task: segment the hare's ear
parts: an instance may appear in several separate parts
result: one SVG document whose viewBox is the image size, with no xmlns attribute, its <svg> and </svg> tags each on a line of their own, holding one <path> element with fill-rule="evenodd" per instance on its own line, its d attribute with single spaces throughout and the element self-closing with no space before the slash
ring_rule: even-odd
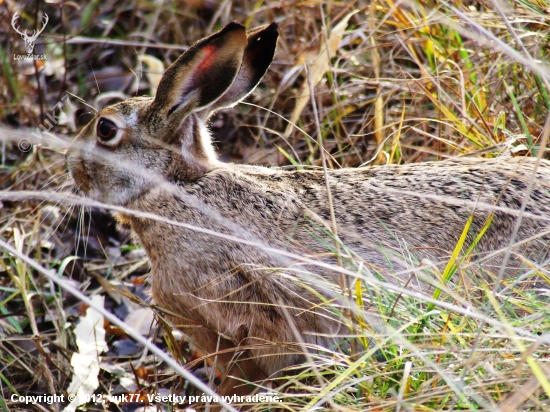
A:
<svg viewBox="0 0 550 412">
<path fill-rule="evenodd" d="M 178 58 L 166 71 L 159 84 L 156 95 L 151 108 L 158 123 L 177 125 L 190 112 L 202 109 L 218 99 L 226 92 L 233 83 L 240 68 L 247 43 L 247 38 L 244 27 L 237 23 L 230 23 L 222 30 L 199 41 Z"/>
<path fill-rule="evenodd" d="M 200 113 L 201 117 L 206 118 L 214 111 L 234 105 L 251 93 L 265 74 L 273 59 L 275 52 L 279 34 L 276 22 L 274 22 L 269 25 L 260 27 L 253 29 L 247 33 L 247 44 L 240 70 L 231 87 L 214 103 L 210 106 L 206 108 Z"/>
</svg>

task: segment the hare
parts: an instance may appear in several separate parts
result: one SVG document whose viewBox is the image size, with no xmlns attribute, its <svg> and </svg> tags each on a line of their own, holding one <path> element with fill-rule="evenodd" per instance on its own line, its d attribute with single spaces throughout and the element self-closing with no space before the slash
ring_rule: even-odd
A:
<svg viewBox="0 0 550 412">
<path fill-rule="evenodd" d="M 518 276 L 526 265 L 546 264 L 548 253 L 550 206 L 550 163 L 543 160 L 512 158 L 483 159 L 465 158 L 409 165 L 389 165 L 337 170 L 290 170 L 218 162 L 205 122 L 213 111 L 234 105 L 254 89 L 273 60 L 278 36 L 276 23 L 246 33 L 244 27 L 233 22 L 220 31 L 197 42 L 174 62 L 164 74 L 155 97 L 135 97 L 101 110 L 74 140 L 66 154 L 70 171 L 81 192 L 97 200 L 126 208 L 118 219 L 131 225 L 150 258 L 152 297 L 157 304 L 170 310 L 172 320 L 204 354 L 214 354 L 224 377 L 218 389 L 222 395 L 247 394 L 253 389 L 242 381 L 260 381 L 277 373 L 283 368 L 304 361 L 300 344 L 330 348 L 347 329 L 329 302 L 337 306 L 342 292 L 339 278 L 329 270 L 327 264 L 361 262 L 385 281 L 421 289 L 433 287 L 419 278 L 410 283 L 410 268 L 427 259 L 439 268 L 447 262 L 471 216 L 467 245 L 475 241 L 476 269 L 489 280 L 498 274 L 503 262 L 505 277 Z M 508 259 L 502 259 L 511 240 L 516 242 Z"/>
</svg>

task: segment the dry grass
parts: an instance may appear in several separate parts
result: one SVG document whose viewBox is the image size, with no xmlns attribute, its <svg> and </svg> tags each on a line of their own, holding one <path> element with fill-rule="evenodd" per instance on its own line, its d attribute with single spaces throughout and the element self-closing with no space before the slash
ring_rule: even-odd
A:
<svg viewBox="0 0 550 412">
<path fill-rule="evenodd" d="M 130 317 L 147 299 L 143 277 L 148 271 L 143 251 L 124 229 L 119 230 L 107 211 L 95 209 L 92 214 L 82 213 L 68 194 L 71 186 L 60 149 L 65 144 L 44 132 L 38 139 L 36 127 L 50 128 L 54 106 L 61 101 L 65 114 L 49 131 L 67 142 L 88 122 L 91 110 L 84 102 L 98 108 L 125 97 L 151 93 L 151 73 L 136 57 L 145 53 L 167 64 L 175 60 L 186 46 L 235 19 L 252 27 L 277 20 L 281 33 L 276 59 L 258 89 L 242 104 L 213 118 L 212 129 L 223 160 L 270 165 L 321 165 L 320 141 L 326 150 L 330 168 L 374 164 L 402 164 L 461 156 L 536 155 L 550 106 L 548 69 L 550 6 L 545 0 L 516 0 L 511 2 L 435 1 L 423 0 L 326 2 L 181 0 L 174 2 L 123 2 L 19 3 L 8 0 L 0 3 L 0 136 L 2 141 L 0 241 L 18 250 L 13 254 L 0 245 L 0 408 L 7 411 L 26 407 L 10 401 L 11 394 L 65 394 L 72 376 L 71 355 L 75 350 L 74 325 L 86 310 L 81 301 L 20 257 L 25 256 L 88 296 L 104 295 L 107 309 L 133 327 L 149 326 Z M 278 390 L 285 410 L 399 411 L 428 410 L 549 410 L 550 382 L 548 355 L 550 316 L 548 288 L 537 293 L 520 291 L 502 305 L 480 284 L 452 286 L 431 301 L 397 290 L 356 282 L 357 295 L 376 296 L 367 309 L 380 313 L 385 324 L 357 324 L 365 352 L 319 352 L 298 376 L 285 379 Z M 106 321 L 109 350 L 105 362 L 110 369 L 101 371 L 98 394 L 141 394 L 198 393 L 169 364 L 134 342 L 127 332 Z M 10 25 L 12 14 L 20 9 L 20 26 L 32 29 L 37 13 L 47 13 L 51 18 L 34 51 L 48 55 L 47 61 L 30 63 L 13 60 L 13 54 L 24 54 L 23 41 Z M 182 363 L 190 363 L 198 376 L 207 376 L 208 368 L 180 337 L 156 326 L 150 333 L 151 341 Z M 310 100 L 298 114 L 300 95 L 309 91 L 306 66 L 321 75 L 315 86 L 316 117 Z M 315 61 L 332 35 L 341 35 L 328 68 Z M 112 405 L 107 410 L 133 410 L 143 403 Z M 62 406 L 42 404 L 34 410 L 54 410 Z M 86 410 L 104 410 L 102 405 L 89 403 Z M 296 127 L 287 127 L 293 114 L 297 114 Z M 546 270 L 533 273 L 549 282 Z M 275 406 L 256 404 L 258 410 L 270 410 Z M 350 22 L 342 28 L 337 26 L 347 15 Z"/>
</svg>

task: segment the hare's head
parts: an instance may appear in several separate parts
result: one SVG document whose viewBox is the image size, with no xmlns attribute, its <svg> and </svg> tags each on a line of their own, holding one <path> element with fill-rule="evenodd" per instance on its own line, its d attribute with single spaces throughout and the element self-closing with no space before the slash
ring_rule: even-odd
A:
<svg viewBox="0 0 550 412">
<path fill-rule="evenodd" d="M 163 179 L 195 180 L 212 168 L 217 162 L 209 134 L 203 122 L 215 110 L 233 105 L 245 97 L 253 90 L 265 73 L 274 56 L 278 34 L 276 24 L 258 28 L 246 34 L 244 27 L 236 23 L 230 23 L 224 29 L 198 42 L 177 59 L 166 71 L 160 82 L 155 98 L 143 97 L 132 98 L 101 110 L 76 138 L 67 151 L 67 160 L 71 174 L 82 191 L 93 198 L 112 204 L 126 205 Z"/>
</svg>

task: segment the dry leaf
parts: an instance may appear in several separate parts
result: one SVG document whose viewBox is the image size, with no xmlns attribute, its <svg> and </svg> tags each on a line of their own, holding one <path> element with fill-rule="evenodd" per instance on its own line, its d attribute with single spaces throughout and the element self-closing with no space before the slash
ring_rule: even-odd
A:
<svg viewBox="0 0 550 412">
<path fill-rule="evenodd" d="M 79 323 L 74 330 L 75 337 L 79 352 L 75 352 L 71 359 L 71 364 L 74 372 L 71 383 L 67 390 L 68 393 L 75 395 L 74 399 L 64 410 L 64 412 L 74 412 L 78 406 L 86 402 L 99 386 L 98 376 L 100 369 L 100 353 L 109 350 L 105 340 L 104 317 L 99 312 L 89 307 L 86 312 L 86 316 L 81 318 Z M 97 295 L 92 297 L 92 301 L 96 307 L 104 307 L 104 297 Z"/>
<path fill-rule="evenodd" d="M 138 57 L 140 61 L 148 66 L 148 69 L 145 73 L 149 82 L 151 90 L 151 95 L 155 97 L 158 86 L 163 75 L 165 70 L 163 62 L 157 58 L 153 56 L 149 55 L 142 55 Z"/>
<path fill-rule="evenodd" d="M 356 10 L 346 15 L 332 30 L 328 39 L 315 59 L 310 66 L 310 74 L 313 87 L 317 85 L 324 75 L 330 68 L 330 61 L 336 54 L 339 45 L 342 40 L 345 31 L 348 25 L 349 19 L 358 11 Z M 307 104 L 310 98 L 310 89 L 308 79 L 306 78 L 296 101 L 296 104 L 289 123 L 283 136 L 287 139 L 290 135 L 292 130 L 303 110 Z"/>
</svg>

